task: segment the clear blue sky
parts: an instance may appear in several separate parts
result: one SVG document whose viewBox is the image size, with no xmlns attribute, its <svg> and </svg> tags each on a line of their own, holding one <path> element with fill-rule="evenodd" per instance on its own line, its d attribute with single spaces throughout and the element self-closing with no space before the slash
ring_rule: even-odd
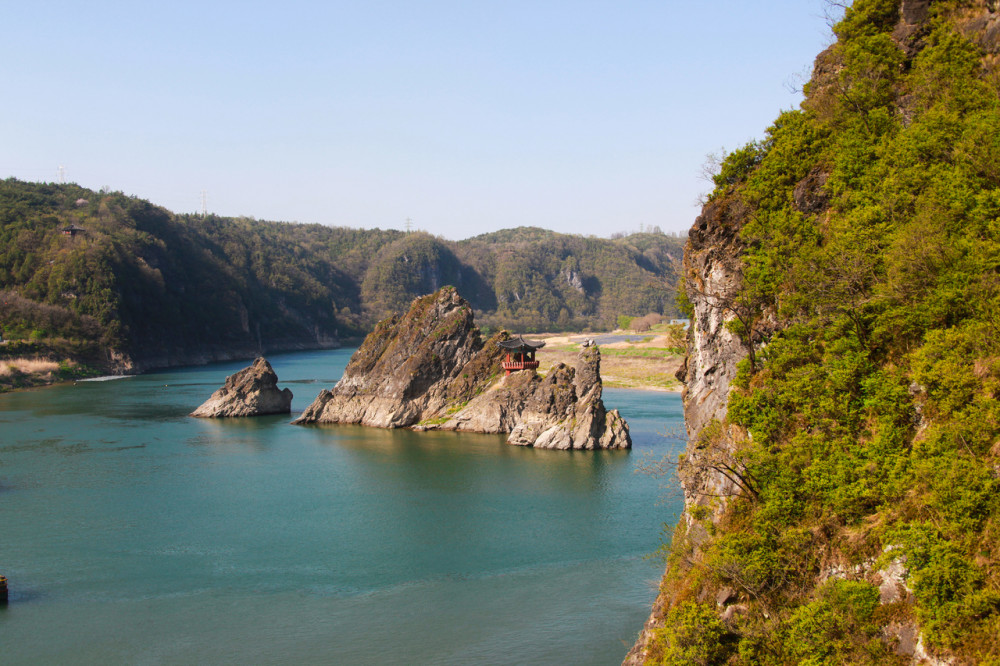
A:
<svg viewBox="0 0 1000 666">
<path fill-rule="evenodd" d="M 89 2 L 8 2 L 0 11 L 0 62 L 4 62 L 4 102 L 0 107 L 0 176 L 56 182 L 61 164 L 68 180 L 96 189 L 107 186 L 181 212 L 197 212 L 205 189 L 210 213 L 360 227 L 402 228 L 408 216 L 415 227 L 454 239 L 512 226 L 527 225 L 600 236 L 656 224 L 666 231 L 686 231 L 697 214 L 696 198 L 708 187 L 698 174 L 707 153 L 758 139 L 780 110 L 797 106 L 801 99 L 786 84 L 810 70 L 813 57 L 830 42 L 823 0 L 705 0 L 701 2 L 616 0 L 397 0 L 245 2 Z"/>
</svg>

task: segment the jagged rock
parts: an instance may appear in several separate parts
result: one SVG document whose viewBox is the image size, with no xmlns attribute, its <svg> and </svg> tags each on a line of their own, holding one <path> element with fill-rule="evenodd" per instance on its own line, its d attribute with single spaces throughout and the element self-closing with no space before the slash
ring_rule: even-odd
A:
<svg viewBox="0 0 1000 666">
<path fill-rule="evenodd" d="M 485 345 L 478 329 L 474 324 L 472 309 L 454 288 L 446 287 L 433 294 L 415 299 L 405 317 L 393 316 L 380 322 L 351 358 L 342 378 L 332 390 L 324 390 L 294 423 L 324 422 L 351 423 L 388 428 L 407 427 L 438 416 L 451 405 L 467 401 L 484 389 L 499 370 L 501 351 L 493 343 Z"/>
<path fill-rule="evenodd" d="M 599 372 L 600 354 L 596 346 L 584 350 L 575 369 L 558 363 L 544 379 L 532 371 L 522 371 L 500 378 L 500 362 L 504 351 L 495 344 L 510 337 L 505 331 L 484 342 L 475 324 L 471 307 L 451 286 L 415 300 L 406 315 L 381 321 L 353 356 L 338 384 L 331 390 L 324 390 L 294 423 L 357 423 L 376 427 L 457 430 L 486 433 L 509 433 L 509 444 L 562 449 L 631 448 L 627 425 L 617 411 L 605 411 Z"/>
<path fill-rule="evenodd" d="M 733 604 L 725 607 L 720 616 L 721 620 L 726 623 L 733 623 L 738 615 L 745 615 L 749 612 L 749 608 L 744 604 Z"/>
<path fill-rule="evenodd" d="M 738 362 L 748 355 L 748 345 L 726 326 L 735 317 L 734 306 L 739 303 L 742 285 L 741 258 L 745 248 L 739 233 L 751 215 L 739 197 L 721 197 L 707 203 L 690 231 L 684 258 L 688 294 L 694 308 L 694 314 L 688 333 L 688 350 L 683 366 L 684 374 L 677 377 L 684 382 L 683 396 L 685 420 L 689 441 L 695 441 L 709 423 L 725 421 L 730 384 L 735 377 Z M 712 506 L 713 515 L 720 516 L 725 503 L 709 501 L 712 496 L 724 497 L 734 491 L 732 479 L 700 463 L 707 453 L 698 447 L 689 447 L 685 466 L 679 470 L 687 508 L 693 505 Z M 758 323 L 758 331 L 766 330 L 769 324 L 766 318 Z M 692 527 L 691 515 L 686 511 L 682 518 Z"/>
<path fill-rule="evenodd" d="M 446 421 L 434 428 L 494 433 L 509 432 L 508 444 L 555 449 L 606 449 L 631 448 L 631 441 L 627 424 L 616 409 L 608 413 L 603 405 L 599 349 L 595 346 L 581 350 L 575 368 L 559 363 L 543 378 L 532 372 L 518 372 L 504 378 L 494 387 L 476 398 Z"/>
<path fill-rule="evenodd" d="M 724 585 L 717 593 L 715 599 L 716 603 L 719 607 L 723 607 L 733 602 L 737 599 L 737 593 L 730 587 Z"/>
<path fill-rule="evenodd" d="M 277 385 L 278 378 L 268 361 L 262 357 L 256 359 L 252 365 L 228 377 L 224 386 L 213 393 L 211 397 L 190 415 L 197 417 L 234 417 L 289 413 L 293 394 L 289 389 L 278 390 Z"/>
<path fill-rule="evenodd" d="M 919 627 L 912 621 L 891 621 L 887 626 L 883 628 L 883 636 L 891 643 L 895 644 L 894 650 L 897 655 L 914 657 L 919 643 L 920 645 L 920 634 Z"/>
</svg>

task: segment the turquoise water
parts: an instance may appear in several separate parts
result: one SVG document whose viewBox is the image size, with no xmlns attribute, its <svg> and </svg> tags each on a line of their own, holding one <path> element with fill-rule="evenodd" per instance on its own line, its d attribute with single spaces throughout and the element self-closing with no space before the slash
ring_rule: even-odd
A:
<svg viewBox="0 0 1000 666">
<path fill-rule="evenodd" d="M 0 572 L 10 579 L 11 603 L 0 611 L 0 663 L 42 663 L 611 664 L 620 663 L 649 612 L 663 564 L 645 557 L 660 545 L 663 523 L 674 524 L 680 507 L 657 479 L 635 472 L 642 458 L 674 453 L 681 444 L 659 434 L 683 422 L 678 395 L 606 389 L 606 404 L 619 408 L 632 426 L 633 452 L 558 452 L 509 447 L 500 436 L 379 430 L 350 426 L 298 427 L 287 416 L 215 421 L 185 416 L 245 363 L 228 363 L 101 382 L 85 382 L 0 396 Z M 349 358 L 350 350 L 271 356 L 280 384 L 294 391 L 293 412 L 302 410 L 323 387 L 334 385 Z"/>
</svg>

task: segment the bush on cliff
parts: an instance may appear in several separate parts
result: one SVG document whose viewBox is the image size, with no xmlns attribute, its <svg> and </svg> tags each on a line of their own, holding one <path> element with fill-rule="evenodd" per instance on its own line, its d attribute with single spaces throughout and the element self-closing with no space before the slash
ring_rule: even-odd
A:
<svg viewBox="0 0 1000 666">
<path fill-rule="evenodd" d="M 738 198 L 749 211 L 740 234 L 747 248 L 742 260 L 746 287 L 764 296 L 759 309 L 775 318 L 774 332 L 757 342 L 757 364 L 743 363 L 729 399 L 728 420 L 749 433 L 742 454 L 760 487 L 759 495 L 731 497 L 722 535 L 705 545 L 708 570 L 690 576 L 737 588 L 750 605 L 749 613 L 732 627 L 741 637 L 737 663 L 889 663 L 898 659 L 876 627 L 916 619 L 928 647 L 965 664 L 1000 660 L 1000 479 L 1000 170 L 1000 67 L 974 43 L 967 2 L 934 2 L 923 28 L 902 45 L 893 34 L 900 11 L 896 0 L 857 0 L 837 27 L 838 43 L 820 57 L 802 109 L 781 114 L 763 141 L 737 151 L 724 163 L 713 199 Z M 860 579 L 897 558 L 907 569 L 912 598 L 876 609 L 877 590 L 861 580 L 817 585 L 838 561 Z M 785 535 L 812 534 L 799 551 L 782 543 Z"/>
</svg>

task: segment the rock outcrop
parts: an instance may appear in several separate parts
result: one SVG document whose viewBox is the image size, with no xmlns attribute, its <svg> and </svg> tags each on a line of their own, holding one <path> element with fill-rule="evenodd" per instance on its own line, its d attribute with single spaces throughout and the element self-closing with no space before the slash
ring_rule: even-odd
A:
<svg viewBox="0 0 1000 666">
<path fill-rule="evenodd" d="M 293 395 L 289 389 L 278 389 L 277 384 L 278 378 L 267 360 L 261 357 L 256 359 L 252 365 L 228 377 L 224 386 L 213 393 L 211 397 L 190 415 L 197 417 L 235 417 L 290 413 L 291 403 Z"/>
<path fill-rule="evenodd" d="M 492 343 L 485 345 L 478 328 L 474 325 L 472 308 L 452 287 L 446 287 L 433 294 L 415 299 L 404 317 L 393 316 L 380 322 L 353 355 L 341 379 L 332 390 L 324 390 L 295 422 L 300 423 L 320 422 L 351 423 L 387 428 L 407 427 L 440 416 L 451 405 L 467 401 L 486 388 L 499 370 L 501 351 Z"/>
<path fill-rule="evenodd" d="M 631 441 L 627 424 L 617 410 L 606 411 L 602 398 L 602 385 L 599 372 L 600 352 L 596 346 L 582 349 L 574 368 L 560 362 L 543 378 L 532 372 L 518 372 L 503 378 L 487 391 L 472 400 L 442 423 L 425 426 L 431 428 L 493 433 L 509 433 L 508 444 L 554 449 L 607 449 L 630 448 Z"/>
<path fill-rule="evenodd" d="M 691 518 L 696 506 L 709 511 L 717 518 L 722 514 L 726 504 L 711 498 L 724 497 L 733 490 L 731 479 L 698 462 L 706 453 L 697 446 L 698 437 L 709 423 L 725 421 L 731 382 L 736 377 L 737 364 L 749 354 L 745 342 L 727 328 L 726 323 L 734 318 L 742 281 L 741 263 L 744 246 L 739 234 L 750 215 L 738 198 L 720 198 L 707 203 L 690 230 L 684 256 L 684 271 L 688 296 L 695 311 L 688 333 L 686 362 L 678 372 L 678 377 L 684 384 L 682 395 L 689 444 L 685 453 L 686 465 L 678 471 L 684 496 L 685 509 L 680 519 L 681 525 L 694 545 L 709 535 Z M 673 601 L 669 593 L 662 589 L 637 641 L 623 662 L 623 666 L 639 666 L 645 662 L 655 630 L 663 625 L 665 611 Z"/>
<path fill-rule="evenodd" d="M 574 368 L 559 363 L 543 378 L 528 369 L 501 378 L 500 362 L 504 351 L 496 343 L 510 337 L 504 331 L 485 341 L 474 323 L 471 306 L 451 287 L 444 287 L 436 293 L 416 299 L 402 318 L 394 316 L 380 322 L 355 353 L 335 388 L 323 391 L 294 423 L 352 423 L 386 428 L 409 427 L 420 430 L 439 429 L 489 433 L 509 433 L 509 444 L 562 449 L 629 448 L 631 443 L 626 422 L 617 411 L 605 411 L 599 372 L 600 356 L 598 348 L 587 348 Z"/>
</svg>

